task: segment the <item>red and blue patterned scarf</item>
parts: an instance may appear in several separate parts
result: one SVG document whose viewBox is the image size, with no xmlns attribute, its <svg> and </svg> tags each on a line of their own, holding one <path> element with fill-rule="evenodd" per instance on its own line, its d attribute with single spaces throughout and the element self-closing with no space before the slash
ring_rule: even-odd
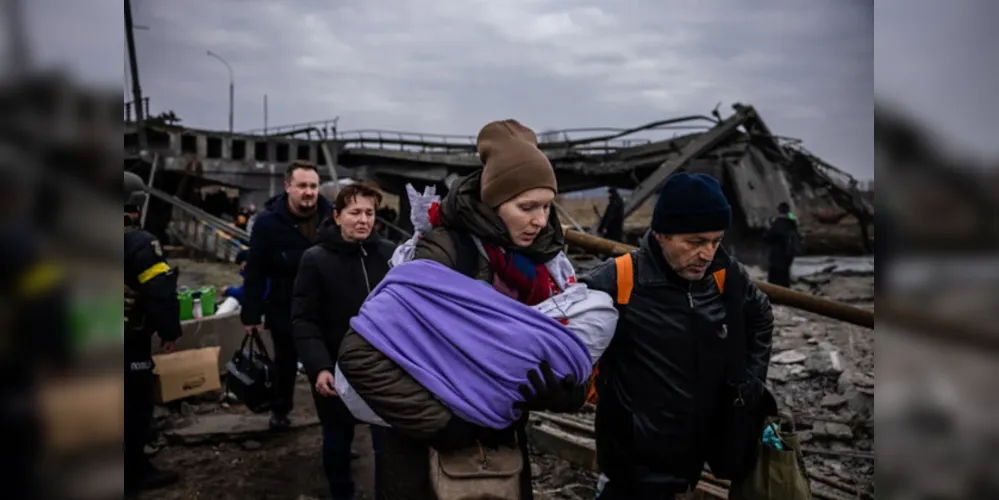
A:
<svg viewBox="0 0 999 500">
<path fill-rule="evenodd" d="M 519 253 L 512 251 L 504 251 L 495 245 L 482 244 L 488 257 L 490 268 L 496 277 L 516 292 L 518 301 L 530 306 L 538 304 L 551 297 L 557 290 L 549 271 L 544 264 L 536 264 Z"/>
<path fill-rule="evenodd" d="M 514 251 L 505 251 L 497 246 L 483 243 L 483 247 L 489 260 L 489 265 L 495 276 L 516 293 L 518 301 L 530 306 L 537 305 L 560 291 L 545 264 L 536 264 L 526 257 Z M 442 225 L 439 202 L 433 202 L 428 211 L 429 221 L 434 228 Z"/>
</svg>

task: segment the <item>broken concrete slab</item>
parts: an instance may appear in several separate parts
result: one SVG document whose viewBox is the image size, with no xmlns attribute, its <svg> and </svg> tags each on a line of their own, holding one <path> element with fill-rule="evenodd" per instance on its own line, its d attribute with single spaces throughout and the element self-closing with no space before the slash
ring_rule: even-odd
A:
<svg viewBox="0 0 999 500">
<path fill-rule="evenodd" d="M 767 375 L 767 379 L 780 383 L 787 383 L 790 379 L 789 374 L 787 370 L 780 366 L 772 366 L 768 371 Z"/>
<path fill-rule="evenodd" d="M 824 397 L 820 402 L 820 406 L 827 408 L 836 408 L 842 406 L 848 402 L 847 398 L 841 395 L 837 394 L 829 394 Z"/>
<path fill-rule="evenodd" d="M 812 430 L 812 435 L 816 437 L 822 437 L 845 440 L 853 440 L 853 433 L 849 426 L 845 424 L 836 422 L 814 422 Z"/>
<path fill-rule="evenodd" d="M 873 389 L 875 386 L 875 382 L 874 378 L 865 374 L 854 371 L 847 370 L 842 373 L 838 380 L 838 388 L 841 393 L 845 393 L 857 386 L 858 387 L 868 389 Z"/>
<path fill-rule="evenodd" d="M 874 390 L 860 387 L 856 387 L 845 392 L 843 396 L 847 403 L 847 406 L 852 413 L 864 419 L 869 419 L 873 415 L 874 407 Z"/>
<path fill-rule="evenodd" d="M 775 355 L 771 359 L 771 363 L 776 364 L 794 364 L 804 362 L 808 357 L 807 355 L 795 350 L 789 350 L 787 351 L 781 352 Z"/>
<path fill-rule="evenodd" d="M 184 444 L 194 444 L 209 441 L 238 440 L 245 440 L 253 436 L 271 433 L 269 426 L 269 414 L 239 414 L 219 413 L 193 417 L 188 425 L 165 431 L 164 434 L 169 441 Z M 291 429 L 314 426 L 319 424 L 318 417 L 311 415 L 307 417 L 291 416 Z"/>
<path fill-rule="evenodd" d="M 533 422 L 526 429 L 532 444 L 538 449 L 551 454 L 578 466 L 590 468 L 597 471 L 596 448 L 594 439 L 569 433 L 547 423 Z"/>
<path fill-rule="evenodd" d="M 838 375 L 844 371 L 844 365 L 842 356 L 838 350 L 832 349 L 822 349 L 809 356 L 805 363 L 805 368 L 810 372 L 817 375 Z"/>
</svg>

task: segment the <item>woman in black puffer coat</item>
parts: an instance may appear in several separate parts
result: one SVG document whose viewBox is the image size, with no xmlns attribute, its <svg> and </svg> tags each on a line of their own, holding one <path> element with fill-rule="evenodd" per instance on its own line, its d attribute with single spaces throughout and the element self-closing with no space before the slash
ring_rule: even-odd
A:
<svg viewBox="0 0 999 500">
<path fill-rule="evenodd" d="M 368 295 L 387 274 L 394 245 L 373 232 L 376 210 L 381 201 L 381 194 L 365 185 L 353 184 L 343 188 L 337 195 L 332 219 L 325 220 L 319 230 L 317 244 L 305 252 L 301 260 L 292 298 L 292 322 L 296 348 L 311 383 L 313 397 L 322 426 L 324 467 L 333 500 L 354 498 L 354 485 L 351 474 L 351 447 L 357 422 L 337 396 L 334 387 L 334 369 L 340 344 L 349 327 L 349 320 L 358 313 Z M 378 428 L 371 427 L 378 475 L 379 443 Z"/>
</svg>

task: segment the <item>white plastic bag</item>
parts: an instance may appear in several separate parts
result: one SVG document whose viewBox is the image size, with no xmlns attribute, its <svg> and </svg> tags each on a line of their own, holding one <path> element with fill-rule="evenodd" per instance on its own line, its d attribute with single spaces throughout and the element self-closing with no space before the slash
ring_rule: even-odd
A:
<svg viewBox="0 0 999 500">
<path fill-rule="evenodd" d="M 594 364 L 601 357 L 613 338 L 618 318 L 618 312 L 611 297 L 607 293 L 597 290 L 588 289 L 585 284 L 572 284 L 561 293 L 532 307 L 555 320 L 563 320 L 565 326 L 583 341 Z"/>
<path fill-rule="evenodd" d="M 429 212 L 432 205 L 440 202 L 440 197 L 436 193 L 436 186 L 426 186 L 422 194 L 418 193 L 410 183 L 406 185 L 407 194 L 410 204 L 410 217 L 414 230 L 413 236 L 396 248 L 389 262 L 391 268 L 412 259 L 417 242 L 422 235 L 433 229 L 430 219 Z"/>
<path fill-rule="evenodd" d="M 575 271 L 571 262 L 563 252 L 559 252 L 556 256 L 545 264 L 545 265 L 555 282 L 561 290 L 566 290 L 572 285 L 576 283 Z"/>
<path fill-rule="evenodd" d="M 225 314 L 230 312 L 235 311 L 240 309 L 240 303 L 236 298 L 232 297 L 227 297 L 216 309 L 215 315 Z"/>
<path fill-rule="evenodd" d="M 337 364 L 334 370 L 335 386 L 338 396 L 355 418 L 365 423 L 386 427 L 391 427 L 374 412 L 352 388 Z"/>
</svg>

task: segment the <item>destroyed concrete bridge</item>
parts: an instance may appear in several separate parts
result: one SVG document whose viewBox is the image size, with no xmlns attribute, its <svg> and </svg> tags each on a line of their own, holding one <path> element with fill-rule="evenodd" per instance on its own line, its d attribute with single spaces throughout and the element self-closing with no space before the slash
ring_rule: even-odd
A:
<svg viewBox="0 0 999 500">
<path fill-rule="evenodd" d="M 822 223 L 822 218 L 852 215 L 865 226 L 873 217 L 872 203 L 858 195 L 852 177 L 813 156 L 798 141 L 774 136 L 753 107 L 735 103 L 732 114 L 724 118 L 717 112 L 664 120 L 629 129 L 575 129 L 542 133 L 540 146 L 553 163 L 562 193 L 608 186 L 632 190 L 626 201 L 626 216 L 651 198 L 670 174 L 680 170 L 710 174 L 720 180 L 736 209 L 731 239 L 742 240 L 766 228 L 779 202 L 789 201 L 805 226 Z M 400 196 L 400 225 L 406 227 L 408 206 L 404 185 L 436 185 L 442 193 L 453 179 L 482 167 L 475 152 L 474 137 L 367 130 L 340 132 L 334 120 L 232 134 L 166 126 L 144 126 L 148 149 L 140 155 L 138 129 L 134 123 L 126 123 L 125 146 L 133 161 L 125 169 L 136 170 L 165 192 L 173 190 L 170 185 L 221 185 L 240 190 L 240 203 L 262 205 L 265 200 L 282 191 L 282 176 L 286 165 L 295 160 L 315 161 L 326 181 L 347 177 L 373 180 L 385 191 Z M 654 141 L 638 137 L 643 131 L 682 130 L 686 132 L 669 139 Z M 584 133 L 599 134 L 572 138 Z"/>
</svg>

